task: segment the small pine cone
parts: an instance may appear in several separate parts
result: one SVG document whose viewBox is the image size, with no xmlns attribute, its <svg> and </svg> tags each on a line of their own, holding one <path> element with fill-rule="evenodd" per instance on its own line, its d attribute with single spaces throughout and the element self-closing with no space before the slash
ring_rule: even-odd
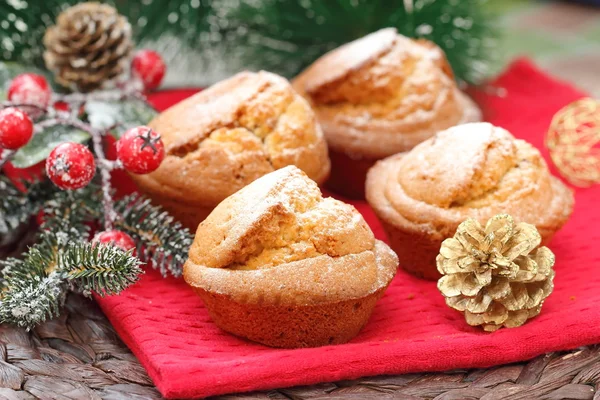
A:
<svg viewBox="0 0 600 400">
<path fill-rule="evenodd" d="M 125 17 L 121 15 L 111 6 L 94 2 L 86 2 L 71 7 L 60 13 L 54 26 L 49 27 L 46 31 L 44 38 L 45 51 L 44 56 L 45 63 L 48 69 L 54 72 L 57 82 L 66 87 L 85 92 L 99 88 L 106 82 L 113 80 L 124 72 L 133 46 L 131 38 L 131 26 Z"/>
<path fill-rule="evenodd" d="M 438 288 L 445 298 L 448 306 L 464 313 L 467 323 L 474 326 L 481 325 L 485 331 L 494 331 L 502 327 L 515 327 L 523 325 L 527 320 L 539 314 L 543 303 L 553 290 L 554 266 L 554 254 L 546 247 L 538 247 L 541 242 L 541 238 L 535 226 L 525 223 L 515 223 L 510 215 L 500 214 L 490 219 L 484 228 L 475 219 L 469 219 L 460 224 L 454 237 L 446 239 L 443 243 L 436 261 L 439 272 L 444 275 L 438 282 Z"/>
</svg>

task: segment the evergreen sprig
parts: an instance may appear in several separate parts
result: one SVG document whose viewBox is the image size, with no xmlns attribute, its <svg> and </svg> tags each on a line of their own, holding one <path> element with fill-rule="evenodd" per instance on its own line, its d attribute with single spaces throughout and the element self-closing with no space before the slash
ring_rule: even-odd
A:
<svg viewBox="0 0 600 400">
<path fill-rule="evenodd" d="M 86 187 L 73 191 L 57 191 L 54 196 L 44 203 L 44 221 L 41 227 L 40 241 L 45 242 L 50 246 L 64 246 L 71 240 L 86 241 L 89 237 L 90 228 L 89 223 L 93 221 L 95 213 L 102 208 L 101 203 L 100 186 L 93 182 Z"/>
<path fill-rule="evenodd" d="M 58 269 L 63 273 L 66 280 L 85 293 L 93 291 L 102 296 L 118 293 L 137 281 L 142 271 L 140 267 L 141 261 L 132 255 L 132 251 L 124 251 L 112 245 L 99 245 L 91 243 L 73 243 L 61 252 L 59 258 Z"/>
<path fill-rule="evenodd" d="M 54 272 L 46 276 L 40 276 L 36 275 L 29 279 L 23 280 L 16 279 L 8 282 L 9 287 L 4 290 L 0 304 L 0 322 L 10 324 L 29 329 L 46 320 L 58 316 L 66 295 L 65 283 L 58 273 Z M 23 266 L 29 265 L 24 262 Z"/>
<path fill-rule="evenodd" d="M 2 287 L 8 287 L 8 283 L 13 281 L 16 282 L 29 280 L 37 276 L 45 276 L 45 268 L 43 268 L 43 264 L 34 264 L 32 269 L 30 264 L 26 263 L 23 259 L 19 259 L 11 257 L 4 260 L 0 260 L 0 265 L 2 268 Z"/>
<path fill-rule="evenodd" d="M 106 157 L 107 136 L 115 129 L 142 128 L 156 113 L 144 100 L 143 86 L 134 74 L 115 89 L 88 93 L 50 94 L 52 102 L 66 102 L 69 112 L 8 99 L 0 104 L 2 110 L 12 107 L 36 110 L 31 137 L 27 144 L 15 151 L 4 151 L 0 161 L 0 246 L 9 243 L 5 240 L 28 227 L 24 223 L 42 210 L 43 221 L 35 243 L 17 259 L 1 260 L 0 324 L 5 322 L 28 328 L 58 314 L 68 291 L 75 290 L 89 296 L 93 291 L 100 295 L 116 294 L 135 282 L 141 273 L 142 260 L 150 263 L 166 275 L 168 271 L 179 277 L 192 236 L 163 211 L 141 198 L 128 198 L 119 202 L 120 208 L 115 212 L 111 171 L 125 168 L 123 159 L 113 160 Z M 25 168 L 38 164 L 47 158 L 47 176 L 31 183 L 11 181 L 8 167 Z M 20 10 L 11 15 L 17 29 L 26 29 L 18 18 L 38 9 L 32 2 L 13 2 L 0 8 L 14 7 Z M 1 92 L 20 68 L 0 62 L 0 99 L 5 96 Z M 84 177 L 76 167 L 79 162 L 96 170 L 94 182 L 75 180 Z M 53 149 L 64 143 L 60 169 L 52 169 Z M 128 230 L 136 240 L 140 259 L 117 246 L 129 247 Z M 94 164 L 76 148 L 88 141 Z M 97 227 L 100 232 L 90 244 L 90 232 Z M 79 113 L 82 104 L 86 104 L 85 113 Z M 12 45 L 19 35 L 12 35 Z M 42 13 L 47 20 L 51 13 Z M 53 0 L 47 4 L 60 5 Z M 110 246 L 105 241 L 115 241 Z M 130 158 L 140 156 L 133 153 Z"/>
<path fill-rule="evenodd" d="M 18 216 L 10 213 L 23 213 L 25 221 L 40 210 L 44 210 L 44 219 L 36 242 L 19 258 L 0 260 L 2 292 L 0 299 L 0 322 L 12 324 L 29 329 L 49 318 L 57 316 L 68 291 L 75 290 L 88 295 L 93 291 L 101 295 L 116 294 L 135 282 L 143 271 L 140 267 L 143 262 L 147 262 L 160 270 L 163 275 L 180 276 L 193 238 L 189 231 L 159 207 L 151 205 L 150 201 L 138 195 L 132 195 L 115 202 L 115 210 L 118 216 L 114 222 L 115 227 L 131 235 L 137 243 L 139 257 L 110 245 L 96 245 L 89 242 L 91 221 L 103 220 L 101 186 L 94 182 L 84 188 L 73 191 L 61 191 L 43 182 L 26 185 L 29 191 L 25 194 L 15 187 L 11 181 L 0 176 L 7 197 L 0 199 L 0 208 L 9 220 Z"/>
<path fill-rule="evenodd" d="M 21 181 L 22 189 L 18 188 L 7 176 L 0 174 L 0 235 L 6 235 L 27 221 L 41 209 L 46 201 L 50 199 L 59 190 L 47 180 L 35 180 L 25 179 Z"/>
<path fill-rule="evenodd" d="M 193 235 L 171 216 L 160 207 L 152 205 L 149 199 L 134 194 L 117 201 L 115 205 L 115 210 L 121 217 L 115 222 L 115 226 L 132 236 L 138 245 L 137 251 L 140 258 L 159 270 L 164 277 L 169 271 L 173 276 L 178 277 L 182 275 L 182 268 L 187 258 L 187 253 L 193 241 Z"/>
<path fill-rule="evenodd" d="M 58 243 L 61 239 L 51 239 L 53 233 L 45 232 L 47 240 L 30 247 L 23 260 L 11 258 L 0 262 L 3 267 L 3 290 L 0 305 L 0 322 L 12 324 L 29 329 L 42 322 L 59 314 L 69 287 L 87 295 L 93 291 L 101 295 L 118 293 L 137 281 L 138 277 L 142 272 L 140 267 L 141 261 L 132 255 L 131 251 L 126 252 L 111 245 L 99 245 L 81 242 L 71 239 L 65 247 L 48 247 L 48 243 Z"/>
</svg>

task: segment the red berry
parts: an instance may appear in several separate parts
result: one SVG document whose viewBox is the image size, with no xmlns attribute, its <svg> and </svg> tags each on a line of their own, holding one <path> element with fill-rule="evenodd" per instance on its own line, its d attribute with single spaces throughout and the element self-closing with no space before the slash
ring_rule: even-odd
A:
<svg viewBox="0 0 600 400">
<path fill-rule="evenodd" d="M 33 123 L 27 114 L 17 108 L 9 107 L 0 111 L 0 147 L 7 149 L 14 150 L 22 147 L 29 142 L 33 134 Z"/>
<path fill-rule="evenodd" d="M 53 183 L 60 188 L 66 190 L 75 190 L 87 186 L 94 176 L 96 167 L 94 157 L 88 148 L 82 144 L 67 142 L 59 145 L 51 152 L 46 161 L 46 171 L 48 176 Z"/>
<path fill-rule="evenodd" d="M 157 88 L 160 84 L 166 72 L 166 66 L 163 59 L 158 53 L 151 50 L 140 50 L 135 55 L 132 61 L 132 65 L 131 66 L 133 74 L 143 82 L 145 89 L 149 90 Z"/>
<path fill-rule="evenodd" d="M 42 226 L 45 222 L 46 218 L 46 212 L 45 214 L 44 210 L 40 210 L 36 215 L 36 222 L 38 226 Z"/>
<path fill-rule="evenodd" d="M 117 154 L 125 169 L 130 172 L 137 174 L 146 174 L 154 171 L 159 167 L 165 156 L 164 145 L 158 133 L 150 128 L 145 126 L 140 126 L 131 129 L 124 133 L 117 143 Z"/>
<path fill-rule="evenodd" d="M 31 73 L 26 73 L 16 76 L 12 81 L 8 90 L 8 100 L 14 103 L 31 104 L 39 107 L 46 108 L 49 104 L 51 96 L 51 90 L 46 79 L 43 76 Z"/>
<path fill-rule="evenodd" d="M 45 179 L 45 173 L 44 168 L 45 162 L 41 162 L 32 166 L 25 168 L 16 168 L 9 162 L 7 162 L 2 169 L 1 173 L 5 175 L 13 184 L 16 187 L 22 192 L 26 192 L 26 188 L 24 184 L 28 182 L 31 183 Z M 3 151 L 0 147 L 0 160 L 2 157 Z"/>
<path fill-rule="evenodd" d="M 103 231 L 96 234 L 92 242 L 95 243 L 109 243 L 123 250 L 127 251 L 136 247 L 134 240 L 127 233 L 117 230 L 111 230 L 107 231 Z"/>
<path fill-rule="evenodd" d="M 54 103 L 53 106 L 55 110 L 65 112 L 69 112 L 70 110 L 70 105 L 66 102 L 62 101 L 58 101 Z"/>
</svg>

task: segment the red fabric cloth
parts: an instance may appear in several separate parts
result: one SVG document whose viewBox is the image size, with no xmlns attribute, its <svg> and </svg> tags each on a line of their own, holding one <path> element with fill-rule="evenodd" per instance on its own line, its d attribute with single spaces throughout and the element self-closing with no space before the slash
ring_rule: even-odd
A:
<svg viewBox="0 0 600 400">
<path fill-rule="evenodd" d="M 400 271 L 384 296 L 378 304 L 371 319 L 359 335 L 348 344 L 308 349 L 285 350 L 273 349 L 238 338 L 222 331 L 212 323 L 201 301 L 181 279 L 162 279 L 156 272 L 149 270 L 138 283 L 119 296 L 97 300 L 121 337 L 140 360 L 163 395 L 169 398 L 195 397 L 348 379 L 369 375 L 448 370 L 459 368 L 486 367 L 528 359 L 546 352 L 569 349 L 600 342 L 600 245 L 600 210 L 600 186 L 577 190 L 575 211 L 570 221 L 556 236 L 550 248 L 557 254 L 555 290 L 546 302 L 540 316 L 520 328 L 500 330 L 491 334 L 467 325 L 462 315 L 446 306 L 434 283 L 420 280 Z M 485 107 L 488 120 L 543 148 L 543 139 L 554 112 L 584 94 L 570 86 L 547 76 L 525 60 L 518 60 L 495 83 L 507 91 L 506 98 L 482 94 L 479 99 Z M 354 202 L 380 239 L 384 237 L 380 225 L 365 202 Z M 157 95 L 161 108 L 180 98 L 179 93 Z"/>
</svg>

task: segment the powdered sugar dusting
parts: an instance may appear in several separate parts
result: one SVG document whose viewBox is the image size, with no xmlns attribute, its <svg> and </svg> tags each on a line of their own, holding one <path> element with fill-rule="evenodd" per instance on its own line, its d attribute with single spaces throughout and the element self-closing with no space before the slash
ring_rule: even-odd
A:
<svg viewBox="0 0 600 400">
<path fill-rule="evenodd" d="M 488 156 L 488 149 L 493 146 L 499 157 L 513 159 L 515 154 L 514 138 L 506 131 L 487 123 L 472 123 L 458 126 L 439 133 L 434 137 L 419 145 L 403 159 L 398 178 L 399 182 L 410 195 L 433 204 L 447 206 L 465 196 L 463 192 L 473 184 L 473 178 L 476 172 L 486 168 L 485 164 Z M 495 184 L 491 180 L 485 184 Z"/>
<path fill-rule="evenodd" d="M 209 194 L 220 192 L 229 194 L 248 184 L 257 177 L 282 166 L 293 164 L 305 170 L 312 179 L 322 181 L 329 171 L 326 143 L 309 104 L 296 93 L 286 79 L 265 71 L 256 73 L 242 72 L 227 80 L 221 82 L 174 106 L 157 117 L 149 125 L 161 134 L 168 159 L 179 162 L 172 157 L 183 159 L 184 169 L 198 158 L 203 166 L 210 162 L 210 170 L 203 173 L 207 180 L 227 181 L 232 187 L 229 193 L 223 186 L 213 189 L 200 186 L 194 191 L 201 202 L 203 197 L 213 197 Z M 194 169 L 194 174 L 201 175 L 198 170 Z"/>
<path fill-rule="evenodd" d="M 328 302 L 351 298 L 361 298 L 385 287 L 394 276 L 398 261 L 387 245 L 377 241 L 361 214 L 353 207 L 330 197 L 323 198 L 317 185 L 296 167 L 290 166 L 271 173 L 257 180 L 221 203 L 199 228 L 185 268 L 186 281 L 209 291 L 228 295 L 240 302 L 284 302 L 300 304 L 312 304 L 324 301 Z M 204 241 L 210 236 L 224 239 L 215 246 Z M 216 232 L 203 231 L 205 227 Z"/>
<path fill-rule="evenodd" d="M 355 70 L 359 68 L 382 53 L 390 49 L 397 37 L 397 32 L 395 28 L 386 28 L 375 32 L 340 47 L 328 53 L 322 57 L 312 66 L 319 71 L 310 80 L 306 82 L 304 89 L 309 93 L 317 89 L 326 84 L 342 77 L 349 71 Z M 311 73 L 310 68 L 305 73 Z"/>
<path fill-rule="evenodd" d="M 415 153 L 424 163 L 421 168 L 426 174 L 441 173 L 446 173 L 450 175 L 447 179 L 462 180 L 466 176 L 472 176 L 474 168 L 483 161 L 485 150 L 492 141 L 503 141 L 507 142 L 503 147 L 509 148 L 512 137 L 508 132 L 500 128 L 496 128 L 488 123 L 471 123 L 451 128 L 436 135 L 436 137 L 416 149 Z M 429 160 L 435 163 L 428 163 L 424 156 L 435 151 L 436 157 Z"/>
<path fill-rule="evenodd" d="M 299 281 L 290 286 L 297 288 L 323 283 L 340 274 L 342 268 L 352 275 L 352 268 L 357 268 L 356 273 L 362 279 L 353 290 L 373 292 L 388 283 L 396 270 L 391 250 L 384 245 L 377 247 L 373 234 L 360 213 L 352 206 L 331 198 L 323 198 L 317 185 L 295 166 L 289 166 L 262 177 L 230 197 L 220 204 L 204 223 L 209 227 L 221 229 L 223 240 L 215 247 L 208 244 L 201 244 L 203 237 L 202 224 L 197 233 L 196 242 L 205 251 L 213 254 L 199 254 L 192 249 L 188 263 L 193 263 L 211 278 L 211 284 L 227 285 L 223 282 L 216 284 L 215 279 L 228 281 L 234 272 L 243 273 L 246 285 L 255 280 L 265 279 L 280 272 L 266 272 L 281 269 L 288 271 L 304 269 Z M 224 210 L 232 210 L 225 217 Z M 221 270 L 217 273 L 204 270 Z M 377 252 L 385 253 L 380 257 Z"/>
<path fill-rule="evenodd" d="M 536 225 L 542 236 L 546 238 L 565 222 L 572 209 L 573 198 L 568 189 L 557 179 L 551 176 L 539 151 L 525 141 L 515 139 L 504 129 L 481 123 L 465 125 L 444 132 L 418 146 L 410 154 L 400 154 L 377 163 L 368 176 L 369 201 L 378 214 L 387 221 L 401 226 L 403 230 L 411 230 L 437 238 L 450 236 L 459 224 L 468 218 L 474 218 L 484 223 L 495 215 L 502 213 L 511 214 L 515 219 Z"/>
<path fill-rule="evenodd" d="M 369 158 L 381 158 L 408 150 L 437 132 L 462 123 L 480 120 L 481 116 L 476 106 L 457 87 L 441 49 L 432 43 L 418 41 L 399 35 L 394 29 L 384 29 L 337 49 L 318 60 L 295 80 L 294 84 L 306 97 L 311 99 L 330 146 L 336 150 Z"/>
</svg>

